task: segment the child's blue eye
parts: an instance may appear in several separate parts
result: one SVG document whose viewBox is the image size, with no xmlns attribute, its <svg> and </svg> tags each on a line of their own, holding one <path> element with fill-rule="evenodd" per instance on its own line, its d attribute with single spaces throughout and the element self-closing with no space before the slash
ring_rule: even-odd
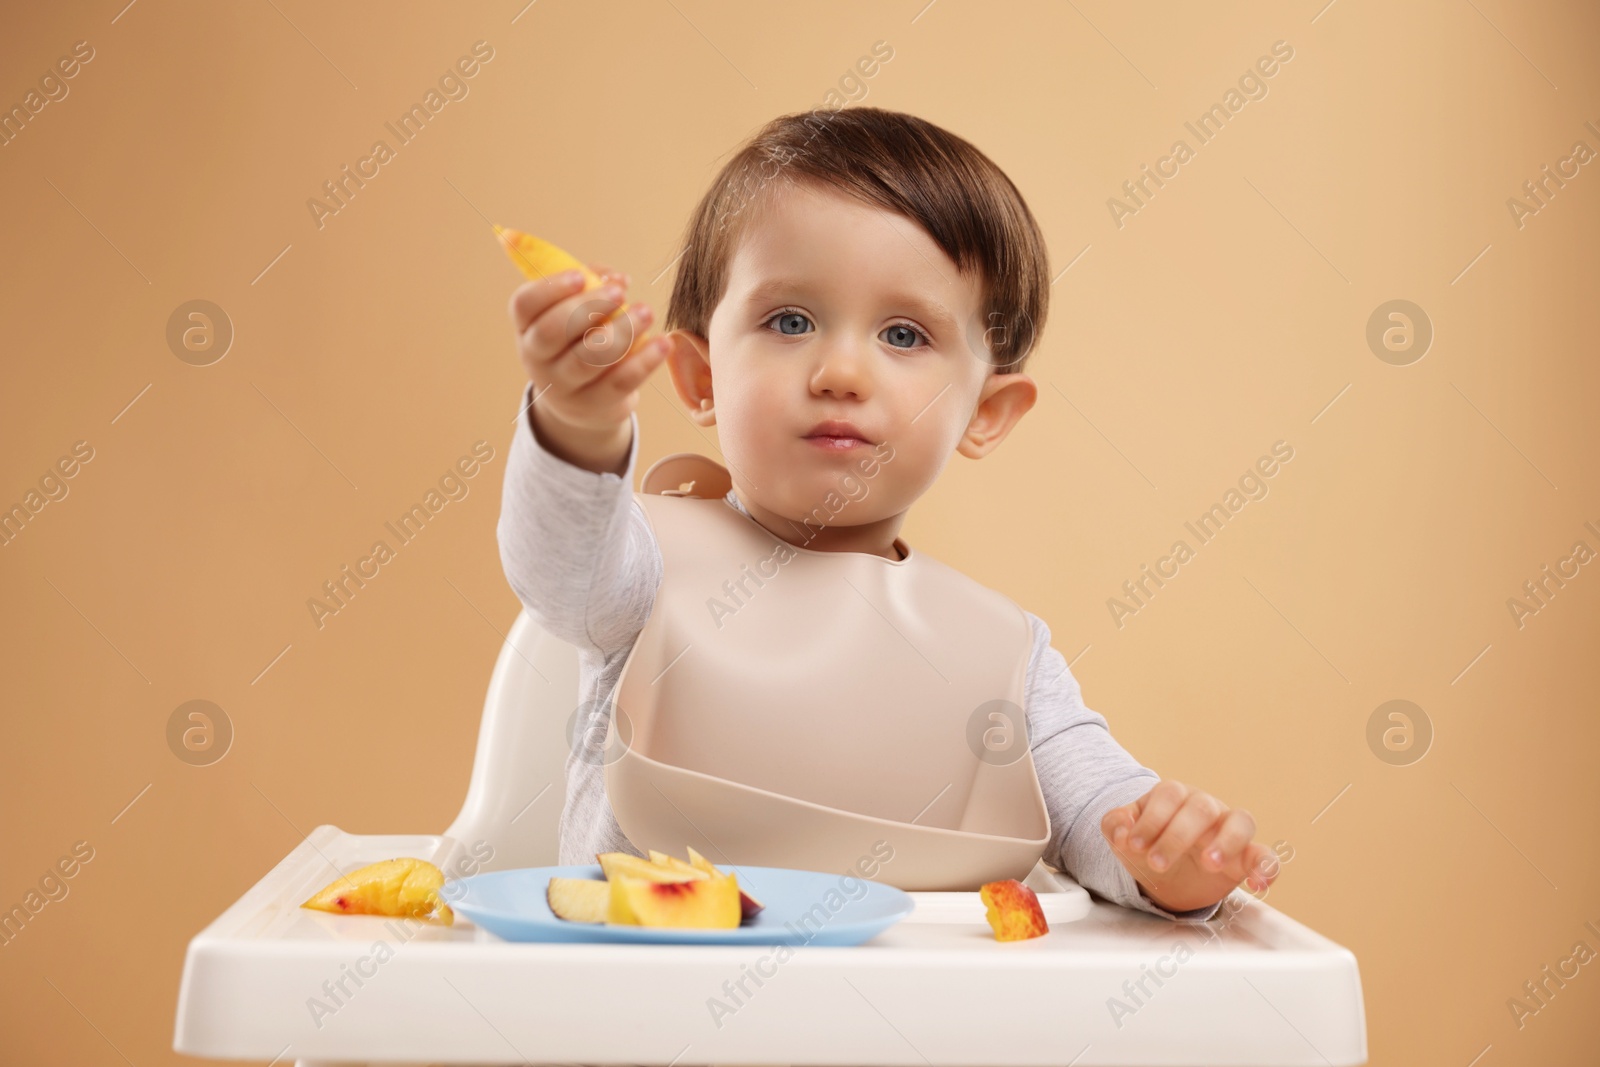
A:
<svg viewBox="0 0 1600 1067">
<path fill-rule="evenodd" d="M 914 342 L 903 345 L 899 344 L 894 340 L 888 340 L 892 347 L 913 348 L 915 340 L 921 339 L 924 344 L 930 343 L 925 334 L 910 325 L 901 323 L 893 325 L 885 330 L 885 335 L 893 335 Z"/>
<path fill-rule="evenodd" d="M 766 321 L 766 325 L 778 319 L 780 324 L 777 332 L 786 335 L 796 335 L 807 331 L 803 328 L 810 320 L 802 313 L 793 309 L 782 309 Z M 790 325 L 801 327 L 792 330 L 785 328 Z"/>
<path fill-rule="evenodd" d="M 805 314 L 795 309 L 782 309 L 764 322 L 763 326 L 769 328 L 774 321 L 779 323 L 776 332 L 789 337 L 809 332 L 810 320 Z M 891 346 L 901 348 L 913 348 L 919 339 L 924 345 L 931 344 L 930 339 L 921 331 L 907 323 L 898 323 L 887 328 L 882 335 Z"/>
</svg>

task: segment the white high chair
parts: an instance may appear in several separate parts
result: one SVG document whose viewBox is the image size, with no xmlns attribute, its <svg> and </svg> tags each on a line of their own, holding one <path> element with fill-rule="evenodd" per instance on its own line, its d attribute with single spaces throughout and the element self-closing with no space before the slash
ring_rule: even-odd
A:
<svg viewBox="0 0 1600 1067">
<path fill-rule="evenodd" d="M 174 1049 L 190 1055 L 328 1067 L 374 1063 L 549 1064 L 1151 1065 L 1206 1064 L 1338 1067 L 1366 1063 L 1365 1017 L 1356 960 L 1350 952 L 1246 894 L 1235 892 L 1240 908 L 1205 924 L 1176 923 L 1101 902 L 1041 863 L 1026 880 L 1038 893 L 1052 930 L 1036 940 L 996 942 L 976 893 L 914 893 L 916 912 L 865 944 L 849 947 L 507 943 L 457 917 L 455 926 L 309 911 L 297 905 L 339 874 L 394 855 L 428 859 L 452 878 L 494 869 L 555 865 L 570 716 L 578 701 L 577 651 L 518 614 L 489 683 L 469 790 L 460 813 L 445 834 L 353 835 L 324 823 L 189 943 L 176 1016 Z"/>
</svg>

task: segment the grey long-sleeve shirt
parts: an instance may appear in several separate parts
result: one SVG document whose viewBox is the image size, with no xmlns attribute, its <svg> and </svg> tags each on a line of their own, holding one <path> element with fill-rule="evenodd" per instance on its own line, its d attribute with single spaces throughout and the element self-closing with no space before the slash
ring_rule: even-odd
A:
<svg viewBox="0 0 1600 1067">
<path fill-rule="evenodd" d="M 633 433 L 626 468 L 622 475 L 586 471 L 555 456 L 541 445 L 531 427 L 531 386 L 525 389 L 506 468 L 498 541 L 506 578 L 529 615 L 546 631 L 574 645 L 580 654 L 580 704 L 574 737 L 604 738 L 606 706 L 632 645 L 648 619 L 663 575 L 663 561 L 651 527 L 633 493 L 639 438 L 638 414 L 631 415 Z M 1099 830 L 1105 812 L 1143 796 L 1159 779 L 1112 739 L 1104 717 L 1083 705 L 1079 686 L 1041 619 L 1025 610 L 1033 635 L 1024 702 L 1030 748 L 1052 827 L 1043 862 L 1074 877 L 1083 887 L 1115 903 L 1172 918 L 1209 919 L 1218 906 L 1173 914 L 1146 900 Z M 575 747 L 566 760 L 566 798 L 560 821 L 560 864 L 588 864 L 599 851 L 639 852 L 619 829 L 604 789 L 604 761 Z M 727 504 L 748 514 L 730 489 Z"/>
</svg>

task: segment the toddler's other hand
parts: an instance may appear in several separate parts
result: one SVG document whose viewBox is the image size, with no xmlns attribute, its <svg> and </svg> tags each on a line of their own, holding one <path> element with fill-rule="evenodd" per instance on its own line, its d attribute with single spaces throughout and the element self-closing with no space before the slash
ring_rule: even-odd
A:
<svg viewBox="0 0 1600 1067">
<path fill-rule="evenodd" d="M 1100 824 L 1104 836 L 1150 900 L 1171 912 L 1187 911 L 1216 904 L 1243 880 L 1252 891 L 1263 892 L 1276 878 L 1281 867 L 1274 850 L 1251 840 L 1256 830 L 1252 815 L 1243 809 L 1231 809 L 1211 795 L 1171 780 L 1163 780 L 1136 801 L 1108 811 Z"/>
</svg>

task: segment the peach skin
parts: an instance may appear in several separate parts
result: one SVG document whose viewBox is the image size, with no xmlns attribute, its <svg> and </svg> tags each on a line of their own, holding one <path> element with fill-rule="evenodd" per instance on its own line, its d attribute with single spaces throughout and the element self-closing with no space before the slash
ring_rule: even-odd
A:
<svg viewBox="0 0 1600 1067">
<path fill-rule="evenodd" d="M 980 897 L 986 908 L 986 918 L 993 930 L 996 940 L 1004 941 L 1024 940 L 1044 935 L 1050 930 L 1034 890 L 1013 878 L 986 883 L 980 887 Z"/>
</svg>

